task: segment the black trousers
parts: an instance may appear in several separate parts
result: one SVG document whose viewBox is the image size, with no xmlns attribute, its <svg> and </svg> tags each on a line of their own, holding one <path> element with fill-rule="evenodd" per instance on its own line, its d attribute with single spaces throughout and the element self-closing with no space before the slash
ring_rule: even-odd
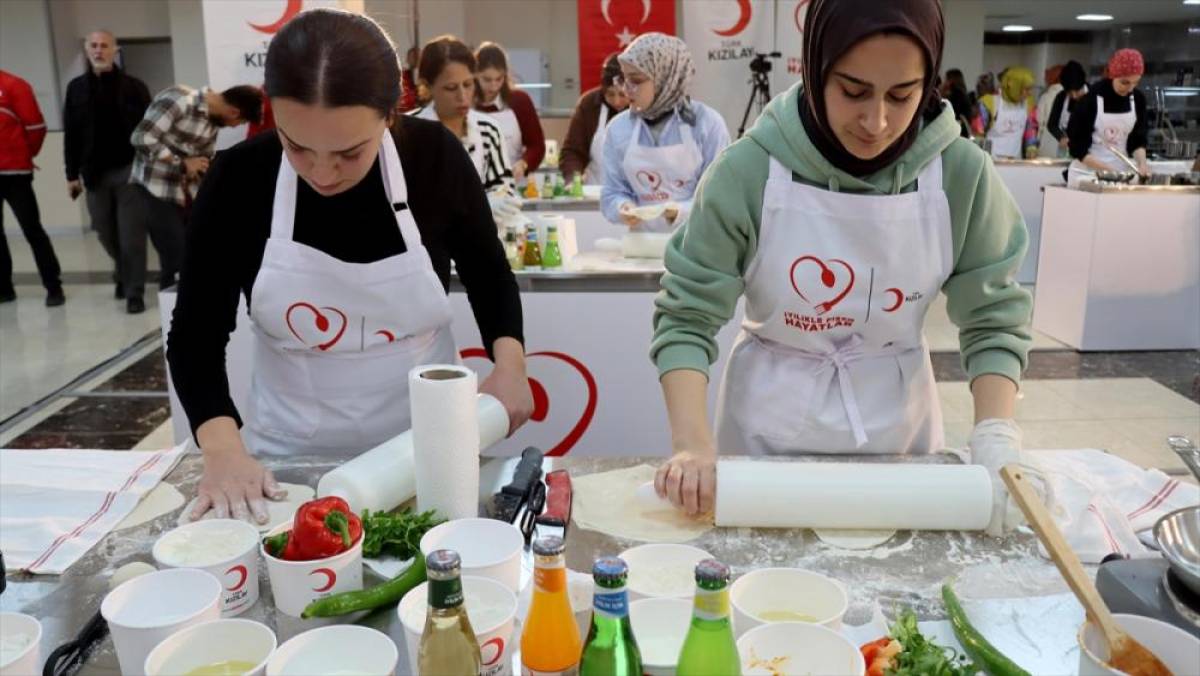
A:
<svg viewBox="0 0 1200 676">
<path fill-rule="evenodd" d="M 44 287 L 49 291 L 61 291 L 61 268 L 50 240 L 40 220 L 40 213 L 33 188 L 33 174 L 0 174 L 0 291 L 9 293 L 13 291 L 11 256 L 3 230 L 3 214 L 2 203 L 6 203 L 12 208 L 21 229 L 31 248 Z"/>
<path fill-rule="evenodd" d="M 120 228 L 121 269 L 126 298 L 142 297 L 144 293 L 147 259 L 147 234 L 157 250 L 160 261 L 160 288 L 173 284 L 182 262 L 185 233 L 185 210 L 175 203 L 158 198 L 140 184 L 129 184 L 133 195 L 130 201 L 133 214 L 129 220 L 129 228 Z"/>
</svg>

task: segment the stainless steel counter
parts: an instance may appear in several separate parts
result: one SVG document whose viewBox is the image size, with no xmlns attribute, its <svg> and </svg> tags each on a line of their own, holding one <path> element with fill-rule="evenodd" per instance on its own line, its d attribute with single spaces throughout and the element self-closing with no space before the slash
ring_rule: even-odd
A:
<svg viewBox="0 0 1200 676">
<path fill-rule="evenodd" d="M 1029 159 L 997 158 L 993 157 L 993 161 L 995 165 L 1008 166 L 1050 167 L 1067 167 L 1071 161 L 1069 158 L 1041 158 Z"/>
<path fill-rule="evenodd" d="M 879 549 L 863 551 L 842 550 L 826 545 L 807 530 L 736 529 L 714 529 L 692 543 L 732 566 L 735 575 L 767 566 L 796 566 L 820 572 L 844 582 L 852 600 L 846 624 L 862 624 L 869 619 L 877 601 L 888 612 L 900 604 L 912 606 L 923 619 L 942 619 L 944 614 L 938 597 L 941 583 L 957 576 L 959 588 L 968 596 L 987 598 L 1038 596 L 1059 593 L 1065 589 L 1051 565 L 1038 557 L 1033 536 L 1019 533 L 1000 541 L 977 533 L 943 532 L 902 532 Z M 171 514 L 139 527 L 109 535 L 62 576 L 10 576 L 8 589 L 0 598 L 0 610 L 25 612 L 39 618 L 44 625 L 43 655 L 74 635 L 100 605 L 113 569 L 134 560 L 150 561 L 150 549 L 156 538 L 173 527 L 178 514 Z M 575 570 L 588 571 L 595 556 L 615 554 L 636 543 L 573 527 L 568 533 L 567 565 Z M 275 613 L 265 566 L 260 566 L 260 601 L 242 617 L 263 622 L 276 630 L 280 644 L 300 632 L 332 621 L 304 621 Z M 323 458 L 299 457 L 284 462 L 268 461 L 267 465 L 281 481 L 313 485 L 334 464 Z M 578 476 L 660 459 L 610 458 L 548 458 L 547 469 L 566 468 Z M 404 635 L 394 608 L 386 608 L 369 615 L 348 618 L 388 633 L 400 647 L 400 673 L 407 669 Z M 187 456 L 166 479 L 187 495 L 194 493 L 201 469 L 199 456 Z M 80 674 L 118 674 L 112 639 L 106 639 L 95 650 Z M 496 459 L 484 462 L 482 494 L 491 494 L 504 482 L 514 460 Z M 853 461 L 956 462 L 951 455 L 919 459 L 852 457 Z M 368 573 L 368 585 L 378 582 Z"/>
<path fill-rule="evenodd" d="M 1086 181 L 1080 183 L 1077 189 L 1085 192 L 1101 194 L 1128 194 L 1132 193 L 1141 194 L 1200 194 L 1200 186 L 1188 185 L 1139 185 L 1108 182 Z"/>
<path fill-rule="evenodd" d="M 563 212 L 586 211 L 599 211 L 600 207 L 599 199 L 579 198 L 566 198 L 523 200 L 522 211 L 529 212 L 539 212 L 546 211 Z"/>
<path fill-rule="evenodd" d="M 516 271 L 515 275 L 521 292 L 594 293 L 610 293 L 614 292 L 631 293 L 657 293 L 660 289 L 660 280 L 662 272 L 638 271 L 599 271 L 593 272 L 560 270 L 562 271 Z M 451 277 L 450 292 L 466 292 L 455 272 Z"/>
</svg>

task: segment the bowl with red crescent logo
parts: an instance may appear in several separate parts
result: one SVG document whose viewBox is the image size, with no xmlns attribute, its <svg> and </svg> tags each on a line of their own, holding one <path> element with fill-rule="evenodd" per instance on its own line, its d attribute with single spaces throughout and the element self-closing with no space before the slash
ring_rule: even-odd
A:
<svg viewBox="0 0 1200 676">
<path fill-rule="evenodd" d="M 334 556 L 308 561 L 289 561 L 270 555 L 260 542 L 259 549 L 267 565 L 268 575 L 277 609 L 289 616 L 300 617 L 302 611 L 312 601 L 338 593 L 361 590 L 363 586 L 362 559 L 363 538 L 359 537 L 351 548 Z M 293 524 L 288 522 L 280 525 L 268 533 L 265 539 L 291 529 Z"/>
<path fill-rule="evenodd" d="M 205 570 L 221 582 L 221 615 L 225 618 L 235 617 L 251 608 L 259 599 L 259 535 L 257 529 L 244 521 L 233 519 L 210 519 L 186 524 L 164 534 L 155 543 L 151 552 L 159 568 L 191 568 Z"/>
<path fill-rule="evenodd" d="M 512 642 L 518 607 L 517 595 L 505 585 L 491 578 L 467 575 L 462 577 L 464 603 L 481 652 L 481 676 L 496 676 L 504 672 L 504 666 L 512 661 L 513 649 Z M 406 594 L 397 607 L 397 615 L 403 625 L 411 673 L 418 673 L 417 657 L 428 611 L 428 581 Z"/>
</svg>

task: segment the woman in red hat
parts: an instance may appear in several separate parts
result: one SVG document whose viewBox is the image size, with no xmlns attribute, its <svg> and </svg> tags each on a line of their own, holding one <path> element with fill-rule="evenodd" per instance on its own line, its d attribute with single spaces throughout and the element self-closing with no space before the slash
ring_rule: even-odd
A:
<svg viewBox="0 0 1200 676">
<path fill-rule="evenodd" d="M 1145 96 L 1137 88 L 1145 69 L 1142 54 L 1135 49 L 1125 48 L 1114 53 L 1106 67 L 1105 79 L 1095 85 L 1070 117 L 1068 129 L 1070 155 L 1074 158 L 1068 173 L 1068 185 L 1074 187 L 1082 180 L 1089 178 L 1097 171 L 1125 171 L 1129 168 L 1120 158 L 1118 153 L 1134 158 L 1142 175 L 1149 174 L 1146 152 L 1147 138 L 1147 117 Z"/>
</svg>

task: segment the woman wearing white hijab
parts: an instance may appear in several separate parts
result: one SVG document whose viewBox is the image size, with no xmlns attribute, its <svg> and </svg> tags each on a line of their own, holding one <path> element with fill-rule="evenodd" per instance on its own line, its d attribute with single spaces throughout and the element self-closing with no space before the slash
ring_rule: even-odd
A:
<svg viewBox="0 0 1200 676">
<path fill-rule="evenodd" d="M 618 58 L 623 73 L 618 82 L 630 97 L 630 108 L 616 117 L 609 125 L 603 151 L 605 181 L 601 198 L 601 210 L 608 221 L 643 230 L 669 231 L 686 219 L 697 183 L 704 170 L 730 141 L 725 121 L 715 109 L 690 99 L 689 90 L 695 71 L 690 52 L 682 40 L 660 33 L 646 33 L 634 40 Z M 661 214 L 648 213 L 661 210 L 639 208 L 662 206 Z"/>
</svg>

